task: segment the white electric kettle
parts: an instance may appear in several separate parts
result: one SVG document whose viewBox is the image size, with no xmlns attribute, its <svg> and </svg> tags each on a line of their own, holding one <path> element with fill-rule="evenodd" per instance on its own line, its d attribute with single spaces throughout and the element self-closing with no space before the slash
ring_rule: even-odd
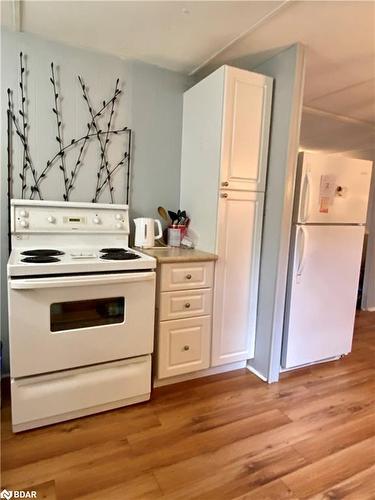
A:
<svg viewBox="0 0 375 500">
<path fill-rule="evenodd" d="M 152 248 L 155 244 L 155 239 L 158 239 L 162 237 L 162 227 L 160 221 L 156 219 L 148 218 L 134 218 L 135 228 L 135 246 L 140 247 L 147 248 Z M 155 222 L 158 227 L 158 233 L 159 234 L 155 235 Z"/>
</svg>

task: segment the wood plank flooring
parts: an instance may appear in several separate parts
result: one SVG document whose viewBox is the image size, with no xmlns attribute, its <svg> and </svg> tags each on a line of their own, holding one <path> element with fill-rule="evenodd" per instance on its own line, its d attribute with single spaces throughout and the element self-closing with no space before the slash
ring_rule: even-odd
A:
<svg viewBox="0 0 375 500">
<path fill-rule="evenodd" d="M 375 313 L 361 313 L 357 315 L 353 353 L 341 360 L 283 374 L 278 384 L 266 385 L 245 369 L 156 389 L 150 402 L 15 435 L 11 433 L 9 401 L 5 403 L 2 415 L 2 487 L 9 489 L 37 490 L 37 499 L 81 500 L 182 499 L 189 500 L 276 499 L 337 499 L 358 500 L 375 499 L 375 423 L 374 400 Z"/>
</svg>

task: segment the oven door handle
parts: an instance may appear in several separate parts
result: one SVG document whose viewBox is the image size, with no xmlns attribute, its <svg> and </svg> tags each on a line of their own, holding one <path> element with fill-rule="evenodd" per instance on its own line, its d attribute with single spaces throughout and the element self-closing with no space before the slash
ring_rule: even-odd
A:
<svg viewBox="0 0 375 500">
<path fill-rule="evenodd" d="M 89 276 L 71 277 L 67 276 L 58 278 L 18 279 L 9 280 L 11 289 L 17 289 L 21 290 L 30 289 L 41 289 L 46 288 L 69 287 L 117 284 L 124 283 L 145 282 L 143 281 L 155 280 L 155 273 L 151 271 L 152 272 L 144 272 L 130 273 L 118 275 Z"/>
</svg>

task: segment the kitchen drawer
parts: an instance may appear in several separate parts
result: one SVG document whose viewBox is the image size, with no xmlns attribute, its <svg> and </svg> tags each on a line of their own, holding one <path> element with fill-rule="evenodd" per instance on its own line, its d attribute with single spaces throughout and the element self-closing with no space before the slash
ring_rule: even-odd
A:
<svg viewBox="0 0 375 500">
<path fill-rule="evenodd" d="M 191 289 L 208 288 L 212 288 L 214 266 L 214 262 L 204 262 L 194 262 L 164 264 L 161 266 L 160 289 L 162 291 L 167 291 Z"/>
<path fill-rule="evenodd" d="M 158 368 L 158 378 L 160 379 L 204 369 L 209 367 L 210 357 L 211 317 L 207 316 L 185 319 L 163 322 L 159 323 Z"/>
<path fill-rule="evenodd" d="M 121 406 L 128 404 L 131 399 L 141 396 L 148 399 L 151 388 L 151 356 L 147 355 L 134 358 L 75 369 L 67 370 L 31 377 L 12 379 L 11 385 L 12 405 L 12 420 L 14 432 L 47 424 L 49 419 L 54 422 L 70 419 L 77 412 L 90 414 L 95 407 L 100 412 L 106 405 Z"/>
<path fill-rule="evenodd" d="M 212 289 L 206 289 L 188 290 L 168 292 L 162 292 L 160 295 L 159 318 L 160 321 L 173 320 L 198 316 L 210 315 L 212 310 Z"/>
</svg>

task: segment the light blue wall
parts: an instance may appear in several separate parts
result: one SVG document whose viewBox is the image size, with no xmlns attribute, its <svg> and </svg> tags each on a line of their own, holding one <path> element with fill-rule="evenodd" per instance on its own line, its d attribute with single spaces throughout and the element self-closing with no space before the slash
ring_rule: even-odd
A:
<svg viewBox="0 0 375 500">
<path fill-rule="evenodd" d="M 371 183 L 369 201 L 367 219 L 367 229 L 368 233 L 364 280 L 363 288 L 362 309 L 375 312 L 375 167 L 373 166 L 372 178 Z"/>
<path fill-rule="evenodd" d="M 131 215 L 154 216 L 159 204 L 172 209 L 178 209 L 181 141 L 182 103 L 183 92 L 192 84 L 187 76 L 136 61 L 127 61 L 114 57 L 47 41 L 36 36 L 2 30 L 1 35 L 1 247 L 1 332 L 5 362 L 3 368 L 8 371 L 8 348 L 6 283 L 7 239 L 6 181 L 6 88 L 15 89 L 15 102 L 18 102 L 19 52 L 23 51 L 27 58 L 26 62 L 30 121 L 30 142 L 34 164 L 39 170 L 56 149 L 54 116 L 51 112 L 53 97 L 49 80 L 50 61 L 59 66 L 57 73 L 61 81 L 64 134 L 66 140 L 83 135 L 89 116 L 81 95 L 76 75 L 81 74 L 89 87 L 89 93 L 95 107 L 111 96 L 115 81 L 118 77 L 124 91 L 113 125 L 127 125 L 134 131 L 133 138 L 132 182 L 130 202 Z M 95 186 L 95 178 L 93 174 L 97 167 L 99 154 L 93 145 L 88 152 L 71 200 L 90 201 Z M 61 175 L 56 167 L 43 186 L 44 199 L 62 199 Z M 114 181 L 117 203 L 124 202 L 125 175 L 120 170 Z M 110 160 L 114 162 L 124 153 L 124 142 L 116 137 L 111 146 Z M 14 162 L 16 179 L 20 168 L 22 150 L 18 141 L 14 138 Z M 105 202 L 110 199 L 107 192 L 100 201 Z M 14 196 L 19 196 L 20 192 L 16 188 Z"/>
<path fill-rule="evenodd" d="M 259 287 L 255 357 L 251 364 L 253 368 L 270 382 L 276 382 L 279 377 L 280 361 L 282 341 L 288 257 L 292 212 L 292 205 L 299 134 L 299 121 L 302 110 L 302 102 L 298 102 L 299 90 L 303 87 L 304 67 L 298 64 L 302 49 L 299 45 L 294 45 L 252 69 L 258 72 L 275 78 L 267 180 Z M 296 149 L 291 151 L 291 147 Z"/>
<path fill-rule="evenodd" d="M 139 62 L 130 63 L 132 78 L 132 92 L 131 107 L 132 127 L 134 131 L 134 173 L 133 171 L 131 214 L 137 216 L 146 214 L 157 217 L 157 207 L 161 205 L 172 210 L 178 209 L 179 200 L 182 118 L 182 94 L 191 84 L 191 80 L 185 76 Z"/>
</svg>

